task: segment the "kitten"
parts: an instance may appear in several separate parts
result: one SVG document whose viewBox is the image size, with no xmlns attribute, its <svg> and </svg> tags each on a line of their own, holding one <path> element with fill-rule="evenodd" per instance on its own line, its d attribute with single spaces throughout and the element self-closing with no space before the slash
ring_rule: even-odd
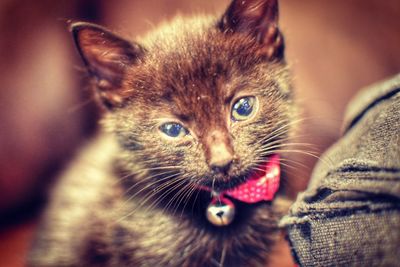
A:
<svg viewBox="0 0 400 267">
<path fill-rule="evenodd" d="M 104 129 L 80 154 L 66 171 L 54 191 L 29 257 L 28 266 L 245 266 L 265 266 L 274 243 L 279 233 L 277 222 L 280 215 L 272 201 L 279 175 L 278 150 L 289 139 L 295 114 L 291 85 L 286 64 L 283 56 L 284 48 L 283 38 L 278 28 L 278 5 L 276 0 L 234 0 L 221 18 L 208 17 L 178 18 L 154 31 L 138 42 L 130 42 L 99 26 L 86 23 L 73 23 L 71 29 L 78 49 L 91 77 L 93 92 L 99 103 L 106 111 L 101 122 Z M 270 186 L 271 180 L 268 175 L 273 175 L 275 184 Z M 253 195 L 246 195 L 247 190 L 252 191 Z"/>
</svg>

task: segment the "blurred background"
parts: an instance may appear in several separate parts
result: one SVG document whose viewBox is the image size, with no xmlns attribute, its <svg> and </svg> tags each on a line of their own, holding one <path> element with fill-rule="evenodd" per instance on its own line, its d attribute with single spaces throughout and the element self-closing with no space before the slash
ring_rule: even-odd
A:
<svg viewBox="0 0 400 267">
<path fill-rule="evenodd" d="M 149 0 L 145 1 L 131 0 L 102 1 L 98 0 L 0 0 L 0 266 L 23 266 L 24 253 L 35 226 L 36 215 L 44 201 L 46 190 L 62 168 L 74 154 L 79 146 L 93 134 L 99 114 L 91 101 L 84 83 L 85 73 L 67 28 L 68 21 L 84 20 L 101 24 L 131 39 L 154 28 L 161 21 L 168 20 L 178 13 L 183 14 L 203 13 L 222 14 L 230 0 Z M 281 27 L 285 34 L 287 47 L 286 54 L 295 79 L 296 93 L 301 105 L 304 118 L 299 135 L 299 141 L 313 144 L 316 154 L 320 154 L 339 137 L 341 124 L 346 105 L 350 99 L 360 88 L 400 72 L 400 0 L 339 0 L 335 1 L 321 0 L 280 0 Z M 298 155 L 293 158 L 303 166 L 288 172 L 287 193 L 292 197 L 305 187 L 316 158 Z"/>
</svg>

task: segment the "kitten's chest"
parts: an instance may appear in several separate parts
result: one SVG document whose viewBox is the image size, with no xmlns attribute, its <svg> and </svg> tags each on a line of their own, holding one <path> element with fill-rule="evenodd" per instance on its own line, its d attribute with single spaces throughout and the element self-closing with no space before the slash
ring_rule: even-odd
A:
<svg viewBox="0 0 400 267">
<path fill-rule="evenodd" d="M 173 216 L 157 211 L 150 212 L 142 210 L 116 224 L 113 229 L 113 245 L 115 252 L 115 266 L 215 266 L 265 266 L 274 241 L 277 237 L 278 232 L 275 222 L 275 215 L 270 207 L 266 205 L 259 207 L 257 211 L 253 212 L 250 217 L 248 223 L 234 226 L 230 228 L 216 227 L 197 222 L 186 216 L 179 217 Z"/>
</svg>

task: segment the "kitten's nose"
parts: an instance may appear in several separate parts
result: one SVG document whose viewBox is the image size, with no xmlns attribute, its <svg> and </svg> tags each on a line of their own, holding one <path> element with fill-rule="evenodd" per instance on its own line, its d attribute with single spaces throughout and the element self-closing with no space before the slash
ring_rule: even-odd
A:
<svg viewBox="0 0 400 267">
<path fill-rule="evenodd" d="M 211 169 L 216 172 L 219 173 L 226 173 L 224 174 L 228 173 L 229 170 L 231 166 L 232 162 L 233 161 L 228 161 L 230 162 L 226 162 L 226 164 L 220 165 L 211 165 Z"/>
<path fill-rule="evenodd" d="M 233 159 L 233 155 L 232 151 L 228 148 L 226 144 L 222 143 L 217 143 L 219 144 L 214 144 L 210 149 L 210 155 L 209 164 L 211 168 L 215 171 L 222 172 L 227 172 L 229 169 L 232 163 Z"/>
<path fill-rule="evenodd" d="M 205 141 L 207 162 L 211 169 L 218 172 L 222 172 L 226 173 L 229 169 L 231 165 L 234 158 L 234 150 L 231 143 L 230 137 L 226 130 L 222 129 L 210 131 Z"/>
</svg>

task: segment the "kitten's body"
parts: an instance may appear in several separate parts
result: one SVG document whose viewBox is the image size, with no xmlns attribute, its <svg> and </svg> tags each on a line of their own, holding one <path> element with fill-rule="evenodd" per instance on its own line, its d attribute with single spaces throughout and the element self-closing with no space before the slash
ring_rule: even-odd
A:
<svg viewBox="0 0 400 267">
<path fill-rule="evenodd" d="M 106 32 L 98 35 L 99 27 L 78 25 L 74 33 L 82 56 L 92 75 L 96 76 L 95 83 L 99 97 L 110 110 L 102 120 L 105 129 L 80 155 L 70 166 L 53 193 L 53 200 L 47 212 L 30 257 L 30 266 L 265 266 L 272 245 L 278 234 L 277 221 L 278 215 L 270 202 L 247 204 L 234 200 L 236 215 L 232 224 L 221 227 L 210 224 L 204 215 L 211 198 L 208 191 L 199 189 L 196 185 L 201 184 L 222 190 L 243 182 L 257 164 L 268 159 L 274 149 L 287 140 L 293 119 L 294 111 L 286 66 L 282 58 L 283 44 L 275 24 L 267 25 L 251 34 L 235 34 L 257 25 L 248 19 L 241 23 L 231 18 L 237 16 L 235 6 L 236 0 L 221 21 L 211 18 L 177 19 L 141 41 L 142 46 L 131 46 Z M 254 94 L 259 102 L 258 114 L 251 120 L 233 124 L 230 120 L 232 98 Z M 157 130 L 159 123 L 164 117 L 179 120 L 189 128 L 191 134 L 178 141 L 162 138 Z M 224 175 L 209 167 L 216 152 L 217 157 L 235 155 Z M 275 1 L 248 1 L 268 12 Z M 97 53 L 100 49 L 90 50 L 93 45 L 100 46 L 108 46 L 99 61 Z M 277 15 L 255 14 L 273 21 Z"/>
<path fill-rule="evenodd" d="M 189 212 L 181 214 L 178 210 L 175 215 L 158 209 L 149 210 L 147 206 L 137 209 L 141 202 L 135 201 L 126 204 L 123 195 L 124 189 L 116 183 L 120 178 L 113 175 L 111 170 L 112 156 L 118 149 L 112 138 L 102 135 L 84 149 L 83 153 L 71 164 L 71 168 L 62 176 L 60 182 L 53 192 L 55 201 L 51 204 L 46 215 L 47 219 L 41 228 L 46 230 L 40 232 L 31 261 L 33 266 L 174 266 L 216 266 L 220 263 L 225 263 L 220 266 L 265 266 L 267 253 L 271 250 L 271 246 L 278 234 L 276 222 L 277 216 L 268 203 L 263 203 L 253 210 L 248 210 L 239 219 L 245 221 L 232 225 L 228 228 L 219 228 L 209 225 L 202 214 Z"/>
</svg>

